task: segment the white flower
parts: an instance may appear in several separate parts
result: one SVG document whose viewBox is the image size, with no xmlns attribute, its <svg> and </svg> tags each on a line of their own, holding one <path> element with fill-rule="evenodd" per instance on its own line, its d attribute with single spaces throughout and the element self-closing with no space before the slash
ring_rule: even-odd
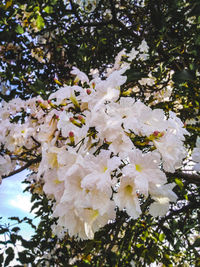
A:
<svg viewBox="0 0 200 267">
<path fill-rule="evenodd" d="M 38 126 L 38 140 L 40 140 L 40 142 L 48 143 L 52 141 L 53 137 L 54 138 L 57 131 L 57 123 L 58 121 L 56 117 L 54 117 L 54 114 L 49 114 L 49 117 L 48 114 L 45 118 L 44 123 L 40 123 L 42 124 Z"/>
<path fill-rule="evenodd" d="M 106 224 L 107 224 L 109 220 L 113 220 L 115 218 L 115 214 L 114 210 L 110 210 L 106 214 L 106 212 L 102 215 L 99 214 L 98 210 L 93 210 L 90 206 L 83 208 L 79 207 L 79 208 L 74 207 L 72 203 L 68 202 L 70 203 L 60 203 L 56 206 L 54 211 L 53 216 L 58 217 L 58 225 L 59 227 L 63 227 L 65 231 L 68 231 L 69 235 L 77 237 L 81 239 L 93 239 L 94 237 L 94 233 L 97 231 Z"/>
<path fill-rule="evenodd" d="M 99 71 L 96 67 L 96 69 L 91 69 L 89 74 L 92 75 L 93 79 L 98 78 L 99 78 Z"/>
<path fill-rule="evenodd" d="M 84 90 L 81 87 L 77 86 L 68 86 L 64 85 L 66 86 L 62 87 L 54 93 L 53 93 L 49 96 L 49 100 L 56 99 L 55 103 L 58 105 L 59 105 L 63 103 L 65 104 L 64 100 L 68 99 L 69 100 L 71 98 L 76 98 L 75 96 L 75 92 L 81 92 Z"/>
<path fill-rule="evenodd" d="M 128 136 L 123 132 L 125 131 L 119 131 L 117 132 L 116 133 L 115 138 L 112 139 L 112 143 L 109 145 L 109 149 L 113 152 L 115 153 L 113 154 L 118 154 L 123 157 L 123 155 L 125 155 L 131 150 L 135 147 L 134 146 L 132 142 Z"/>
<path fill-rule="evenodd" d="M 99 109 L 104 105 L 106 101 L 115 101 L 118 99 L 120 92 L 119 88 L 115 87 L 112 86 L 113 81 L 111 80 L 104 80 L 106 81 L 102 81 L 96 85 L 95 90 L 91 95 L 91 101 L 88 103 L 89 109 L 95 111 Z"/>
<path fill-rule="evenodd" d="M 174 112 L 170 111 L 169 113 L 168 126 L 169 130 L 170 128 L 170 132 L 173 132 L 179 139 L 184 141 L 185 139 L 184 135 L 189 135 L 189 132 L 184 128 L 184 124 L 183 123 L 180 119 L 181 118 L 178 118 Z"/>
<path fill-rule="evenodd" d="M 119 88 L 112 88 L 110 84 L 106 81 L 102 81 L 97 84 L 96 85 L 95 90 L 91 90 L 91 94 L 89 96 L 85 97 L 84 102 L 88 101 L 88 109 L 94 113 L 103 107 L 106 101 L 114 101 L 118 99 L 120 92 Z"/>
<path fill-rule="evenodd" d="M 43 189 L 45 193 L 49 198 L 53 198 L 54 199 L 58 202 L 59 202 L 63 194 L 64 190 L 64 183 L 58 179 L 57 174 L 57 173 L 56 169 L 48 169 L 44 172 L 43 179 L 45 182 L 43 188 Z"/>
<path fill-rule="evenodd" d="M 16 98 L 11 100 L 10 99 L 9 103 L 5 103 L 4 101 L 5 106 L 10 112 L 12 114 L 16 113 L 21 111 L 22 107 L 24 107 L 24 103 L 22 99 L 18 98 Z"/>
<path fill-rule="evenodd" d="M 15 144 L 20 147 L 24 146 L 28 148 L 30 150 L 33 145 L 33 140 L 29 137 L 32 136 L 36 136 L 34 128 L 30 127 L 29 123 L 23 123 L 25 124 L 18 125 L 15 129 L 15 131 L 12 131 L 12 136 L 15 140 Z"/>
<path fill-rule="evenodd" d="M 128 58 L 129 62 L 130 61 L 134 60 L 139 52 L 140 51 L 138 51 L 134 48 L 132 48 L 131 52 L 127 54 Z"/>
<path fill-rule="evenodd" d="M 12 171 L 14 167 L 9 156 L 7 155 L 1 156 L 0 154 L 0 185 L 1 183 L 1 176 L 6 175 L 7 175 Z"/>
<path fill-rule="evenodd" d="M 60 114 L 57 126 L 58 130 L 60 130 L 62 134 L 62 136 L 68 138 L 70 135 L 70 133 L 74 135 L 74 139 L 75 143 L 77 143 L 87 136 L 87 133 L 89 129 L 89 127 L 86 123 L 86 125 L 82 125 L 78 119 L 75 119 L 73 113 L 64 111 Z"/>
<path fill-rule="evenodd" d="M 119 52 L 115 58 L 115 62 L 113 70 L 116 70 L 120 68 L 122 63 L 122 57 L 125 56 L 126 56 L 125 49 L 123 49 L 123 50 Z"/>
<path fill-rule="evenodd" d="M 82 221 L 79 215 L 78 215 L 76 210 L 71 203 L 59 203 L 54 209 L 53 216 L 58 218 L 57 226 L 54 229 L 57 234 L 61 232 L 68 232 L 70 236 L 74 236 L 77 237 L 77 236 L 81 239 L 87 239 L 87 236 L 85 232 L 83 219 Z"/>
<path fill-rule="evenodd" d="M 160 216 L 165 216 L 169 209 L 169 201 L 168 197 L 162 197 L 156 198 L 156 197 L 154 198 L 155 202 L 151 204 L 149 211 L 150 214 L 155 217 Z"/>
<path fill-rule="evenodd" d="M 135 116 L 134 117 L 133 110 L 133 106 L 135 102 L 133 98 L 129 97 L 121 97 L 119 102 L 115 103 L 111 102 L 111 103 L 107 105 L 107 114 L 116 120 L 119 121 L 119 124 L 123 124 L 126 130 L 128 128 Z"/>
<path fill-rule="evenodd" d="M 61 131 L 63 137 L 67 137 L 69 136 L 69 132 L 72 131 L 76 131 L 77 127 L 78 126 L 74 125 L 70 119 L 74 119 L 73 116 L 74 116 L 73 113 L 64 111 L 60 114 L 59 119 L 57 126 L 58 130 L 62 130 Z"/>
<path fill-rule="evenodd" d="M 85 169 L 79 165 L 78 168 L 74 169 L 71 175 L 64 175 L 62 178 L 63 181 L 64 179 L 64 191 L 62 197 L 60 201 L 62 203 L 68 202 L 73 203 L 74 206 L 78 208 L 88 206 L 88 202 L 86 198 L 86 193 L 81 185 L 82 181 L 82 180 L 87 173 Z"/>
<path fill-rule="evenodd" d="M 153 140 L 153 142 L 155 146 L 161 155 L 162 156 L 163 166 L 164 170 L 170 172 L 175 172 L 175 170 L 181 166 L 182 162 L 182 161 L 186 156 L 186 150 L 183 145 L 182 141 L 178 139 L 178 137 L 169 131 L 163 135 L 161 138 Z"/>
<path fill-rule="evenodd" d="M 148 52 L 149 48 L 149 46 L 148 46 L 146 41 L 144 39 L 138 48 L 140 52 Z"/>
<path fill-rule="evenodd" d="M 142 78 L 142 79 L 138 81 L 141 85 L 145 85 L 152 86 L 155 84 L 155 81 L 153 77 L 148 77 L 150 78 Z"/>
<path fill-rule="evenodd" d="M 85 176 L 82 182 L 82 187 L 84 188 L 88 188 L 93 187 L 95 182 L 95 184 L 96 188 L 107 193 L 110 197 L 112 192 L 111 187 L 112 183 L 111 176 L 111 172 L 118 168 L 121 163 L 121 162 L 120 158 L 115 156 L 111 158 L 110 157 L 111 152 L 107 150 L 101 150 L 100 154 L 96 156 L 96 157 L 90 154 L 86 154 L 85 160 L 87 161 L 87 165 L 85 166 L 89 174 Z"/>
<path fill-rule="evenodd" d="M 116 204 L 119 208 L 121 210 L 123 210 L 125 208 L 128 215 L 135 219 L 138 218 L 141 213 L 140 205 L 138 200 L 137 193 L 137 189 L 135 185 L 134 179 L 127 176 L 123 176 L 120 181 L 120 185 L 116 194 L 114 194 L 113 198 Z"/>
<path fill-rule="evenodd" d="M 116 70 L 111 73 L 108 77 L 106 81 L 107 81 L 107 85 L 112 88 L 117 88 L 118 90 L 120 86 L 126 82 L 127 78 L 128 77 L 121 75 L 130 67 L 126 66 L 120 69 L 121 70 Z"/>
<path fill-rule="evenodd" d="M 91 118 L 90 125 L 94 127 L 95 125 L 95 127 L 98 132 L 98 136 L 103 139 L 107 139 L 105 140 L 112 143 L 115 139 L 117 134 L 118 133 L 122 131 L 121 123 L 117 118 L 108 116 L 103 110 L 102 111 L 96 112 Z"/>
<path fill-rule="evenodd" d="M 159 167 L 160 161 L 159 155 L 157 153 L 153 152 L 143 153 L 139 150 L 135 149 L 128 153 L 128 160 L 129 164 L 123 168 L 123 173 L 128 176 L 132 177 L 134 180 L 135 185 L 136 189 L 146 196 L 148 196 L 149 190 L 149 185 L 162 184 L 166 183 L 167 181 L 165 174 L 161 171 Z"/>
<path fill-rule="evenodd" d="M 86 74 L 79 70 L 78 68 L 74 67 L 73 67 L 71 72 L 70 73 L 76 76 L 75 81 L 77 81 L 78 83 L 79 79 L 82 83 L 87 82 L 85 83 L 89 84 L 89 80 Z"/>
<path fill-rule="evenodd" d="M 147 136 L 151 135 L 154 131 L 158 131 L 161 132 L 166 130 L 167 129 L 167 125 L 165 116 L 163 110 L 159 109 L 155 109 L 153 110 L 149 107 L 139 101 L 135 102 L 132 108 L 132 112 L 133 116 L 132 117 L 132 121 L 129 120 L 129 123 L 126 123 L 125 126 L 133 131 L 135 134 Z"/>
<path fill-rule="evenodd" d="M 176 195 L 172 190 L 175 185 L 176 184 L 166 184 L 164 185 L 160 185 L 152 186 L 150 189 L 151 195 L 155 202 L 150 205 L 149 213 L 153 216 L 155 217 L 158 216 L 164 216 L 168 211 L 170 206 L 169 204 L 170 202 L 174 202 L 177 200 L 177 196 Z"/>
<path fill-rule="evenodd" d="M 140 53 L 138 58 L 143 61 L 147 60 L 148 58 L 148 54 L 144 53 L 141 54 Z"/>
<path fill-rule="evenodd" d="M 57 161 L 59 165 L 59 168 L 57 172 L 58 177 L 60 181 L 64 181 L 66 180 L 79 170 L 85 163 L 83 156 L 80 152 L 80 150 L 78 154 L 73 148 L 68 147 L 67 151 L 65 148 L 59 150 L 57 156 Z"/>
</svg>

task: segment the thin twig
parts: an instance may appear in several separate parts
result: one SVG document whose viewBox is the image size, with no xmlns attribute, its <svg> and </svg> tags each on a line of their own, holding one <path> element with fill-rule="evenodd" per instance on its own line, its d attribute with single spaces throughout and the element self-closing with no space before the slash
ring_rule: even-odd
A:
<svg viewBox="0 0 200 267">
<path fill-rule="evenodd" d="M 16 174 L 21 172 L 22 171 L 26 169 L 32 165 L 36 163 L 39 163 L 41 159 L 40 156 L 39 158 L 29 161 L 28 163 L 21 167 L 11 172 L 7 175 L 2 176 L 2 179 L 4 179 Z"/>
</svg>

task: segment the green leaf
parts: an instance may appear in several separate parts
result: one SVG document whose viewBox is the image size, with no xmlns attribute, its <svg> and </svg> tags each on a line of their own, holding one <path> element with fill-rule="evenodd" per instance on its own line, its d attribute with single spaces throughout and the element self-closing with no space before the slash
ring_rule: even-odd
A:
<svg viewBox="0 0 200 267">
<path fill-rule="evenodd" d="M 6 2 L 5 9 L 7 9 L 13 4 L 13 0 L 9 0 Z"/>
<path fill-rule="evenodd" d="M 200 238 L 197 238 L 193 244 L 193 247 L 200 247 Z"/>
<path fill-rule="evenodd" d="M 9 229 L 7 228 L 2 228 L 4 229 L 0 229 L 0 234 L 3 234 L 9 231 Z"/>
<path fill-rule="evenodd" d="M 40 15 L 38 15 L 36 21 L 36 25 L 39 30 L 43 29 L 45 25 L 43 17 Z"/>
<path fill-rule="evenodd" d="M 136 71 L 129 69 L 131 70 L 126 71 L 125 74 L 127 76 L 127 80 L 126 82 L 128 83 L 134 81 L 140 80 L 140 79 L 148 76 L 148 74 L 144 73 L 143 73 Z"/>
<path fill-rule="evenodd" d="M 21 229 L 19 227 L 15 227 L 13 228 L 12 229 L 13 232 L 17 232 Z"/>
<path fill-rule="evenodd" d="M 5 251 L 8 256 L 6 258 L 4 265 L 5 267 L 8 266 L 9 266 L 9 264 L 14 258 L 14 250 L 10 247 L 5 250 L 7 251 Z"/>
<path fill-rule="evenodd" d="M 17 25 L 16 30 L 15 28 L 16 33 L 21 34 L 25 33 L 24 32 L 23 26 L 22 28 L 20 25 Z"/>
<path fill-rule="evenodd" d="M 164 233 L 160 233 L 162 234 L 159 234 L 159 241 L 162 242 L 165 238 L 165 234 Z"/>
<path fill-rule="evenodd" d="M 54 12 L 53 7 L 49 6 L 46 6 L 44 9 L 45 12 L 49 14 L 53 13 Z"/>
<path fill-rule="evenodd" d="M 197 36 L 195 42 L 196 45 L 200 45 L 200 36 Z M 199 18 L 200 18 L 200 17 L 199 16 Z M 200 22 L 199 21 L 199 23 L 200 23 Z"/>
<path fill-rule="evenodd" d="M 7 254 L 12 254 L 14 252 L 13 249 L 14 248 L 8 247 L 5 252 Z"/>
<path fill-rule="evenodd" d="M 29 264 L 34 261 L 34 256 L 29 253 L 28 255 L 27 251 L 21 251 L 23 252 L 18 252 L 19 260 L 21 263 L 26 264 L 26 263 Z"/>
<path fill-rule="evenodd" d="M 51 0 L 51 4 L 54 5 L 57 3 L 57 0 Z"/>
<path fill-rule="evenodd" d="M 162 229 L 165 235 L 167 240 L 173 245 L 174 243 L 174 238 L 173 234 L 171 230 L 165 226 L 162 226 Z"/>
<path fill-rule="evenodd" d="M 173 81 L 178 83 L 180 82 L 191 81 L 195 79 L 195 77 L 194 73 L 189 70 L 184 69 L 184 70 L 177 72 L 173 75 Z"/>
<path fill-rule="evenodd" d="M 190 12 L 189 15 L 190 17 L 194 16 L 198 16 L 200 13 L 200 5 L 197 1 L 195 5 L 194 3 L 194 6 Z"/>
<path fill-rule="evenodd" d="M 181 190 L 182 190 L 184 186 L 183 182 L 179 179 L 176 178 L 175 181 L 177 185 L 178 185 Z"/>
<path fill-rule="evenodd" d="M 17 240 L 18 238 L 19 240 L 18 235 L 14 234 L 11 234 L 10 237 L 11 242 L 14 244 L 15 244 Z"/>
<path fill-rule="evenodd" d="M 3 254 L 4 253 L 0 254 L 0 263 L 2 264 L 4 259 Z"/>
</svg>

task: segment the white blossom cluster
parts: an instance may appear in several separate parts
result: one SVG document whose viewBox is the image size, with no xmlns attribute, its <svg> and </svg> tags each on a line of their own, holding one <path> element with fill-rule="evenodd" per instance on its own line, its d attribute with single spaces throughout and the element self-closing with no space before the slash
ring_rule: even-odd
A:
<svg viewBox="0 0 200 267">
<path fill-rule="evenodd" d="M 114 67 L 108 71 L 106 78 L 102 79 L 97 71 L 93 71 L 93 79 L 89 80 L 87 75 L 74 67 L 71 73 L 75 76 L 74 85 L 65 85 L 50 96 L 47 102 L 38 97 L 25 101 L 16 98 L 8 103 L 3 103 L 1 108 L 0 139 L 4 153 L 0 158 L 0 174 L 4 175 L 17 165 L 23 165 L 26 160 L 30 161 L 41 157 L 41 161 L 30 168 L 36 172 L 37 181 L 43 181 L 43 190 L 48 197 L 55 200 L 53 208 L 53 216 L 58 217 L 58 221 L 53 230 L 59 237 L 67 231 L 70 236 L 75 236 L 82 239 L 92 239 L 95 232 L 112 220 L 115 220 L 117 206 L 119 210 L 125 210 L 129 216 L 135 219 L 141 215 L 141 199 L 150 196 L 154 201 L 150 206 L 149 212 L 154 216 L 163 215 L 168 211 L 170 201 L 176 201 L 176 194 L 172 191 L 174 184 L 167 184 L 166 172 L 174 172 L 181 164 L 186 155 L 186 151 L 183 144 L 185 134 L 187 134 L 180 119 L 172 112 L 166 115 L 162 109 L 152 109 L 140 101 L 136 101 L 131 97 L 122 97 L 120 89 L 127 79 L 124 73 L 129 67 L 129 63 L 122 63 L 121 59 L 126 51 L 122 51 L 117 57 Z M 127 56 L 130 62 L 139 53 L 145 55 L 140 57 L 145 60 L 148 47 L 144 40 L 137 52 L 134 48 Z"/>
</svg>

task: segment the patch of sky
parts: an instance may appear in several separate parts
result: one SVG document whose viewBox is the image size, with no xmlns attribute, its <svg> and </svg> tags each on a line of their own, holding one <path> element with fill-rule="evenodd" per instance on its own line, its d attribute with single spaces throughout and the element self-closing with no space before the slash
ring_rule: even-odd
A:
<svg viewBox="0 0 200 267">
<path fill-rule="evenodd" d="M 17 226 L 15 221 L 9 220 L 9 217 L 17 217 L 21 220 L 25 217 L 32 219 L 34 224 L 37 225 L 39 221 L 38 219 L 34 219 L 34 213 L 30 213 L 31 208 L 31 204 L 30 200 L 31 198 L 31 194 L 27 192 L 23 192 L 27 185 L 22 183 L 26 177 L 29 171 L 24 171 L 11 177 L 10 177 L 3 180 L 0 186 L 0 218 L 1 216 L 0 225 L 4 225 L 8 224 Z M 19 234 L 21 234 L 24 238 L 28 240 L 34 232 L 34 231 L 30 225 L 26 223 L 19 224 L 20 230 Z"/>
</svg>

